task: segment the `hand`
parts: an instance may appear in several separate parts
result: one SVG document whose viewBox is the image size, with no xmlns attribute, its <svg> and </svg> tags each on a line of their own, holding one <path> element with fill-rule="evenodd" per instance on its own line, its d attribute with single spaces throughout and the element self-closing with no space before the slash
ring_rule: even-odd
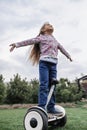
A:
<svg viewBox="0 0 87 130">
<path fill-rule="evenodd" d="M 16 47 L 15 43 L 8 45 L 11 46 L 10 51 L 11 53 L 15 48 Z"/>
<path fill-rule="evenodd" d="M 72 62 L 73 61 L 71 57 L 69 57 L 69 60 Z"/>
</svg>

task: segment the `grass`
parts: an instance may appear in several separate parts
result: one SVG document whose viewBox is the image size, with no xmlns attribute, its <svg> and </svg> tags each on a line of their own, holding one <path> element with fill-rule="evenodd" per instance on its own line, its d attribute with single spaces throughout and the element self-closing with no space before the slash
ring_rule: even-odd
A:
<svg viewBox="0 0 87 130">
<path fill-rule="evenodd" d="M 0 130 L 24 130 L 23 123 L 24 116 L 27 110 L 28 109 L 2 109 L 4 110 L 0 110 Z M 87 128 L 87 108 L 85 108 L 80 105 L 81 106 L 79 106 L 75 108 L 65 108 L 67 113 L 67 122 L 65 126 L 66 127 L 59 128 L 53 129 L 55 130 L 86 130 Z M 52 129 L 54 128 L 49 128 L 49 130 L 54 130 Z"/>
<path fill-rule="evenodd" d="M 64 129 L 65 130 L 86 130 L 87 128 L 87 109 L 85 108 L 67 108 L 67 114 L 68 118 L 67 123 Z"/>
<path fill-rule="evenodd" d="M 23 125 L 23 121 L 24 115 L 26 111 L 26 109 L 10 109 L 12 110 L 8 109 L 3 109 L 5 110 L 0 110 L 0 130 L 24 130 Z"/>
</svg>

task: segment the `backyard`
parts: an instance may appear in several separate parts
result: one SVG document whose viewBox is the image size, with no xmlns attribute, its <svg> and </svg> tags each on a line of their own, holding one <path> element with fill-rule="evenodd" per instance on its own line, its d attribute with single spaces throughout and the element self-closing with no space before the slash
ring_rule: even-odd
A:
<svg viewBox="0 0 87 130">
<path fill-rule="evenodd" d="M 78 105 L 70 107 L 65 107 L 65 108 L 67 115 L 67 122 L 65 126 L 66 127 L 60 128 L 55 128 L 54 130 L 86 130 L 87 128 L 87 105 L 83 103 L 79 103 Z M 24 116 L 28 108 L 16 108 L 14 109 L 0 109 L 0 130 L 24 130 L 23 123 Z M 54 129 L 52 128 L 48 128 L 48 130 L 52 130 Z"/>
</svg>

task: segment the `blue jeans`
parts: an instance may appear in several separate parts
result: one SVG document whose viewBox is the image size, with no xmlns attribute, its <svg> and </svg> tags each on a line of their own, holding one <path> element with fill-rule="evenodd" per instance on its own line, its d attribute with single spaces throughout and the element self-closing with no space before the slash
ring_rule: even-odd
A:
<svg viewBox="0 0 87 130">
<path fill-rule="evenodd" d="M 56 64 L 44 61 L 40 61 L 39 64 L 39 72 L 40 84 L 38 96 L 38 105 L 43 108 L 45 109 L 45 107 L 47 100 L 48 95 L 51 85 L 50 81 L 51 81 L 52 78 L 56 78 L 57 76 L 57 68 L 56 70 L 57 65 Z M 47 109 L 50 110 L 54 109 L 55 101 L 55 92 L 54 92 L 48 105 Z"/>
</svg>

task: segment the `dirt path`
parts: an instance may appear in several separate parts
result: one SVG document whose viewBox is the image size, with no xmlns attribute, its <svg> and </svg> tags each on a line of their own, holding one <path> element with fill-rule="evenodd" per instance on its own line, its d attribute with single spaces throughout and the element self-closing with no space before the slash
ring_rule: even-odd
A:
<svg viewBox="0 0 87 130">
<path fill-rule="evenodd" d="M 33 106 L 37 106 L 37 104 L 14 104 L 12 105 L 0 105 L 0 109 L 11 109 L 24 108 L 29 108 Z M 76 107 L 76 104 L 74 103 L 61 103 L 57 104 L 60 105 L 64 107 Z"/>
</svg>

